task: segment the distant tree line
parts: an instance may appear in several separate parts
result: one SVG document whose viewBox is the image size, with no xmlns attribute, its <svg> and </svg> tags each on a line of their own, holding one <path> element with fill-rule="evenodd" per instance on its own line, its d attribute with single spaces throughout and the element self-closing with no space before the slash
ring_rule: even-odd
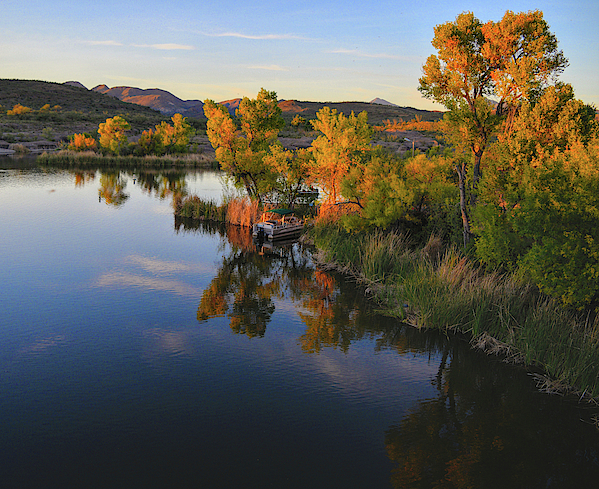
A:
<svg viewBox="0 0 599 489">
<path fill-rule="evenodd" d="M 97 140 L 92 134 L 86 133 L 74 134 L 70 139 L 68 149 L 74 151 L 81 151 L 98 150 L 104 153 L 118 155 L 131 154 L 137 156 L 175 154 L 188 152 L 190 139 L 195 134 L 195 130 L 181 114 L 175 114 L 171 119 L 172 124 L 163 121 L 154 128 L 143 131 L 136 143 L 129 143 L 127 133 L 131 128 L 130 124 L 121 116 L 116 116 L 108 119 L 99 125 Z"/>
</svg>

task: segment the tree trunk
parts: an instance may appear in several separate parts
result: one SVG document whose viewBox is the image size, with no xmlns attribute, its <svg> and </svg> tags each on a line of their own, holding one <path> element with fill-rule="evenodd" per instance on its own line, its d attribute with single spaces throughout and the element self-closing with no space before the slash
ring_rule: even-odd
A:
<svg viewBox="0 0 599 489">
<path fill-rule="evenodd" d="M 455 169 L 458 175 L 459 181 L 460 203 L 461 217 L 462 215 L 463 231 L 464 246 L 466 249 L 471 237 L 467 204 L 466 185 L 467 171 L 466 162 L 455 163 Z"/>
<path fill-rule="evenodd" d="M 470 197 L 470 204 L 472 207 L 476 205 L 477 199 L 477 189 L 481 176 L 481 172 L 480 168 L 484 149 L 479 149 L 475 151 L 473 147 L 474 164 L 473 168 L 473 172 L 472 191 Z"/>
</svg>

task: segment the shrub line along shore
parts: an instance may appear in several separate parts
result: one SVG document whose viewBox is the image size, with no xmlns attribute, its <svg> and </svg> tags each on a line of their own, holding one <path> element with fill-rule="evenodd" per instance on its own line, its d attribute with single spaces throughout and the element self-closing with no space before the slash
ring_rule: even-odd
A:
<svg viewBox="0 0 599 489">
<path fill-rule="evenodd" d="M 51 165 L 61 167 L 76 167 L 81 168 L 86 167 L 101 168 L 130 168 L 134 167 L 139 168 L 170 168 L 174 167 L 189 168 L 215 168 L 219 167 L 214 158 L 201 154 L 186 154 L 157 156 L 111 155 L 104 155 L 91 151 L 78 152 L 67 150 L 60 150 L 62 151 L 41 154 L 36 158 L 37 163 L 44 165 Z"/>
<path fill-rule="evenodd" d="M 597 402 L 599 395 L 599 345 L 598 320 L 563 308 L 554 300 L 540 293 L 537 287 L 513 274 L 485 273 L 453 246 L 443 252 L 440 238 L 431 237 L 422 249 L 414 250 L 404 235 L 392 232 L 349 233 L 334 225 L 316 225 L 306 238 L 313 242 L 318 250 L 316 259 L 320 266 L 339 271 L 366 285 L 366 291 L 379 305 L 382 313 L 398 318 L 417 328 L 435 328 L 445 332 L 462 333 L 469 337 L 471 345 L 489 354 L 498 355 L 508 362 L 532 368 L 540 390 L 548 393 L 575 394 L 591 402 Z"/>
</svg>

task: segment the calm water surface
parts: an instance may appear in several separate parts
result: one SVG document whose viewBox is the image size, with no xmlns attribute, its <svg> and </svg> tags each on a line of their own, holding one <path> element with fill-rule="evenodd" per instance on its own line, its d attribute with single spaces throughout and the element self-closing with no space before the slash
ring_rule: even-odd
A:
<svg viewBox="0 0 599 489">
<path fill-rule="evenodd" d="M 313 265 L 309 249 L 298 244 L 269 249 L 257 249 L 245 230 L 191 225 L 174 219 L 171 204 L 173 192 L 189 191 L 217 200 L 223 195 L 219 173 L 144 173 L 99 171 L 80 173 L 22 165 L 0 158 L 0 284 L 0 486 L 21 488 L 64 487 L 191 487 L 359 488 L 418 487 L 562 487 L 595 486 L 599 476 L 599 435 L 591 420 L 598 412 L 573 400 L 536 393 L 531 375 L 471 351 L 463 340 L 430 333 L 421 333 L 375 313 L 358 287 Z"/>
</svg>

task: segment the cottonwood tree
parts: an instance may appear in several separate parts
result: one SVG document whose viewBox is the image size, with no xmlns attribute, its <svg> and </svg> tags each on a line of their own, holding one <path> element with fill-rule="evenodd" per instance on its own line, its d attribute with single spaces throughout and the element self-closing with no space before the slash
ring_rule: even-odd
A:
<svg viewBox="0 0 599 489">
<path fill-rule="evenodd" d="M 276 173 L 277 177 L 273 186 L 273 190 L 276 195 L 278 201 L 291 209 L 298 199 L 300 192 L 308 190 L 307 183 L 311 171 L 313 167 L 313 160 L 312 155 L 309 150 L 304 148 L 293 151 L 284 148 L 280 145 L 271 145 L 269 153 L 264 159 L 264 163 Z"/>
<path fill-rule="evenodd" d="M 326 196 L 325 205 L 336 205 L 342 198 L 341 185 L 342 179 L 346 177 L 351 168 L 364 162 L 367 153 L 370 149 L 372 130 L 368 123 L 367 112 L 362 112 L 357 116 L 352 112 L 349 117 L 329 107 L 323 107 L 317 114 L 317 119 L 311 121 L 313 128 L 323 133 L 312 142 L 311 149 L 315 161 L 311 177 L 319 186 Z"/>
<path fill-rule="evenodd" d="M 511 270 L 523 267 L 544 292 L 560 298 L 564 303 L 577 306 L 585 305 L 599 299 L 599 128 L 593 108 L 575 99 L 571 85 L 559 84 L 547 88 L 534 104 L 525 100 L 514 120 L 511 133 L 493 145 L 494 158 L 490 161 L 481 183 L 480 194 L 481 205 L 474 210 L 473 223 L 477 235 L 476 252 L 480 260 L 492 267 L 503 267 Z"/>
<path fill-rule="evenodd" d="M 280 129 L 285 125 L 278 105 L 276 92 L 270 92 L 262 88 L 255 99 L 244 98 L 237 109 L 236 114 L 240 124 L 239 130 L 225 106 L 218 105 L 212 100 L 205 100 L 204 111 L 208 119 L 207 132 L 210 141 L 216 152 L 216 158 L 223 170 L 232 177 L 236 186 L 245 188 L 248 196 L 253 200 L 262 201 L 262 196 L 271 190 L 276 179 L 277 175 L 269 165 L 265 164 L 264 159 L 269 153 L 270 146 L 275 143 Z"/>
<path fill-rule="evenodd" d="M 179 112 L 171 117 L 172 126 L 163 120 L 160 125 L 156 125 L 156 129 L 155 133 L 161 141 L 161 143 L 167 153 L 181 153 L 186 151 L 188 146 L 190 137 L 196 132 L 187 121 L 187 118 L 182 116 Z"/>
<path fill-rule="evenodd" d="M 167 153 L 183 153 L 187 151 L 190 137 L 194 135 L 195 131 L 181 114 L 177 113 L 171 119 L 173 125 L 163 121 L 152 129 L 144 131 L 141 135 L 135 150 L 138 154 L 145 155 L 151 154 L 160 155 Z"/>
<path fill-rule="evenodd" d="M 125 133 L 131 128 L 130 124 L 123 118 L 119 116 L 114 116 L 116 117 L 107 119 L 105 123 L 101 123 L 99 126 L 98 132 L 100 136 L 100 146 L 118 155 L 122 149 L 127 146 L 128 139 Z"/>
<path fill-rule="evenodd" d="M 449 111 L 445 118 L 445 132 L 457 146 L 458 150 L 469 148 L 473 162 L 472 187 L 475 191 L 481 174 L 481 162 L 490 140 L 502 121 L 508 121 L 503 130 L 510 131 L 511 123 L 520 103 L 524 100 L 534 99 L 567 65 L 567 60 L 557 48 L 557 41 L 543 18 L 543 13 L 537 10 L 518 14 L 508 11 L 499 22 L 490 21 L 483 24 L 470 12 L 461 13 L 455 21 L 437 25 L 432 43 L 438 55 L 431 55 L 423 68 L 424 74 L 420 79 L 419 91 L 426 97 L 444 105 Z M 470 240 L 470 222 L 467 205 L 468 160 L 461 158 L 455 166 L 459 179 L 461 208 L 464 232 L 464 244 Z M 499 100 L 496 111 L 492 108 L 491 97 Z"/>
<path fill-rule="evenodd" d="M 74 151 L 86 151 L 90 150 L 92 151 L 97 149 L 97 143 L 95 139 L 89 134 L 83 133 L 78 134 L 71 135 L 70 141 L 68 145 L 68 149 Z"/>
<path fill-rule="evenodd" d="M 7 111 L 7 115 L 19 115 L 26 114 L 32 112 L 32 109 L 28 107 L 24 106 L 20 104 L 15 104 L 17 105 L 14 105 L 13 109 Z"/>
</svg>

